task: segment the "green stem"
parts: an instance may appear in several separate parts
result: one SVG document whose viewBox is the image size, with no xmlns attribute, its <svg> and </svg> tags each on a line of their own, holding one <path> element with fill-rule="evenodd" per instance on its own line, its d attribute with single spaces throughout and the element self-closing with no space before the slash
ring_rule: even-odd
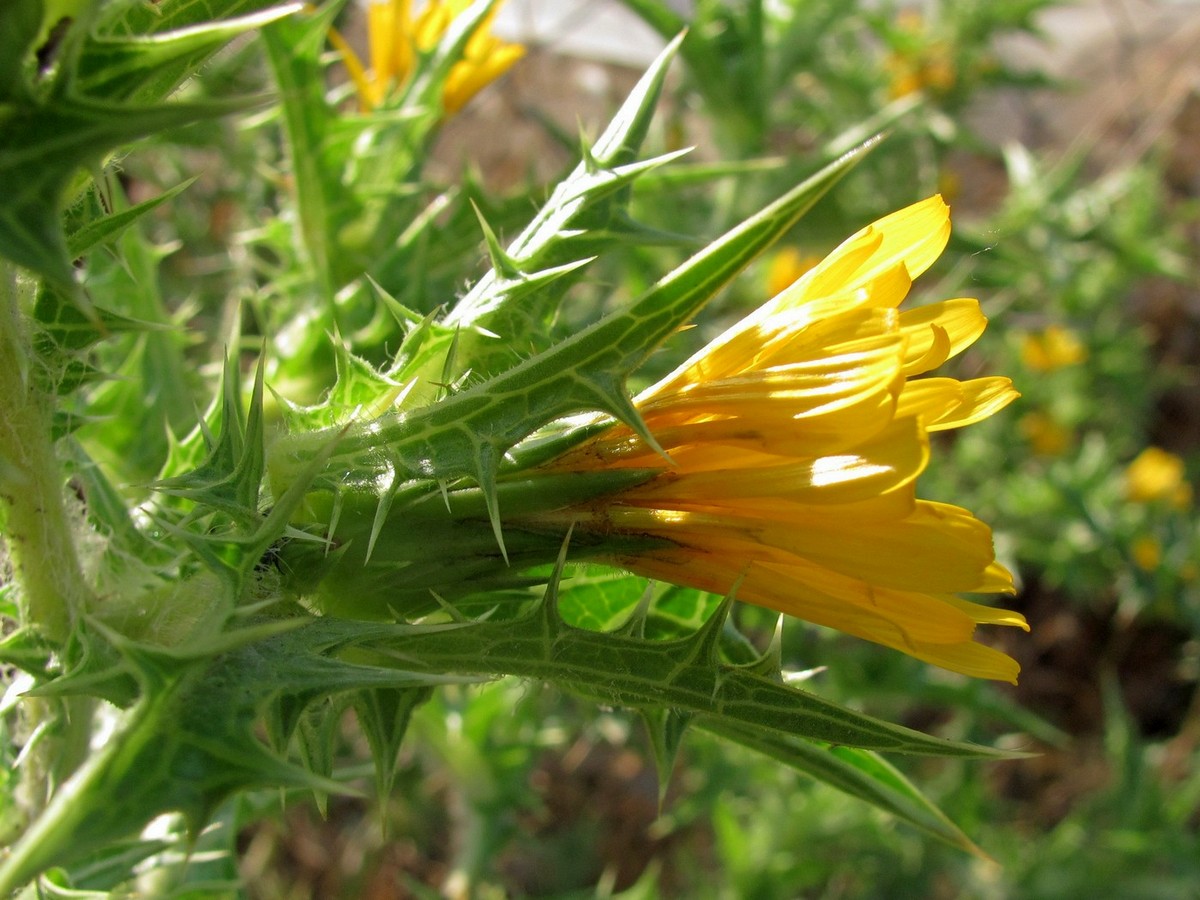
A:
<svg viewBox="0 0 1200 900">
<path fill-rule="evenodd" d="M 52 433 L 53 398 L 40 386 L 31 369 L 33 358 L 19 308 L 20 291 L 15 265 L 0 262 L 0 510 L 4 517 L 4 539 L 21 599 L 23 623 L 36 627 L 48 640 L 61 644 L 68 638 L 72 620 L 86 604 L 89 593 L 76 552 L 72 531 L 63 498 L 63 474 L 55 455 Z"/>
</svg>

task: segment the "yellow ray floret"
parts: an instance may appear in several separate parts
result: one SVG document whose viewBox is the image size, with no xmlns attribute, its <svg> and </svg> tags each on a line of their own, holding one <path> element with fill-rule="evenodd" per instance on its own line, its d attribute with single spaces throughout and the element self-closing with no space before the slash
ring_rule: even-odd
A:
<svg viewBox="0 0 1200 900">
<path fill-rule="evenodd" d="M 887 645 L 944 668 L 978 677 L 1015 681 L 1019 668 L 1013 658 L 973 640 L 977 624 L 1028 627 L 1019 614 L 963 600 L 957 594 L 1013 592 L 1012 576 L 996 562 L 990 529 L 964 508 L 916 499 L 915 482 L 930 460 L 929 432 L 964 426 L 994 414 L 1018 396 L 1007 378 L 917 378 L 976 341 L 987 323 L 974 299 L 955 299 L 899 312 L 912 280 L 932 265 L 949 239 L 949 208 L 936 196 L 885 217 L 850 238 L 823 260 L 637 398 L 638 409 L 673 466 L 624 426 L 616 425 L 551 464 L 557 471 L 625 467 L 661 468 L 660 475 L 589 508 L 560 511 L 579 527 L 662 539 L 657 548 L 611 556 L 609 560 L 640 574 L 719 593 L 736 590 L 737 598 Z"/>
<path fill-rule="evenodd" d="M 460 0 L 428 0 L 414 18 L 411 0 L 371 0 L 367 7 L 369 69 L 339 33 L 331 28 L 330 40 L 340 53 L 357 90 L 364 112 L 377 108 L 412 76 L 419 54 L 433 50 L 453 21 L 469 4 Z M 481 89 L 504 74 L 525 53 L 522 46 L 501 41 L 490 31 L 496 13 L 494 7 L 468 40 L 462 58 L 452 68 L 443 87 L 442 101 L 447 113 L 456 113 Z"/>
</svg>

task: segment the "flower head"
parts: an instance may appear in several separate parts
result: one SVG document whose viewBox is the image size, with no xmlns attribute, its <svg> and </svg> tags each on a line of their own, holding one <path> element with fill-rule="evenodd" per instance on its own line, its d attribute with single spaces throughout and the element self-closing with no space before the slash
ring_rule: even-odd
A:
<svg viewBox="0 0 1200 900">
<path fill-rule="evenodd" d="M 330 40 L 340 52 L 357 89 L 363 110 L 371 110 L 382 104 L 388 95 L 406 82 L 415 68 L 418 54 L 432 50 L 457 16 L 470 4 L 464 0 L 428 0 L 414 19 L 410 0 L 370 0 L 367 7 L 368 48 L 370 65 L 368 70 L 339 33 L 331 29 Z M 456 113 L 481 89 L 504 74 L 524 53 L 523 46 L 502 42 L 490 32 L 495 13 L 493 8 L 468 41 L 462 59 L 452 67 L 443 89 L 443 103 L 448 114 Z"/>
<path fill-rule="evenodd" d="M 1131 545 L 1131 555 L 1136 565 L 1145 572 L 1155 572 L 1162 562 L 1163 550 L 1161 542 L 1152 534 L 1143 534 L 1135 538 Z"/>
<path fill-rule="evenodd" d="M 1075 436 L 1072 431 L 1047 412 L 1035 410 L 1022 417 L 1019 423 L 1019 429 L 1028 440 L 1034 452 L 1042 456 L 1054 457 L 1063 455 L 1071 446 Z"/>
<path fill-rule="evenodd" d="M 1183 459 L 1158 447 L 1148 447 L 1131 462 L 1125 473 L 1126 496 L 1132 501 L 1138 503 L 1166 502 L 1178 509 L 1186 509 L 1192 501 L 1192 489 L 1187 480 Z"/>
<path fill-rule="evenodd" d="M 927 36 L 928 28 L 920 14 L 910 10 L 901 14 L 897 21 L 896 37 L 898 46 L 884 59 L 884 67 L 889 76 L 889 95 L 895 99 L 922 91 L 940 95 L 948 94 L 955 86 L 958 76 L 950 45 L 944 41 L 933 39 Z"/>
<path fill-rule="evenodd" d="M 821 261 L 819 256 L 804 254 L 795 247 L 785 247 L 774 255 L 767 270 L 766 285 L 767 291 L 772 295 L 778 294 Z"/>
<path fill-rule="evenodd" d="M 853 236 L 808 272 L 638 397 L 637 408 L 671 464 L 624 425 L 615 425 L 552 463 L 556 471 L 661 467 L 660 474 L 588 509 L 572 511 L 580 527 L 660 538 L 657 546 L 610 557 L 610 561 L 646 576 L 722 593 L 893 647 L 942 667 L 980 677 L 1015 680 L 1019 668 L 1013 659 L 972 639 L 977 623 L 1026 626 L 1021 615 L 962 600 L 959 592 L 1012 592 L 1012 578 L 995 560 L 990 529 L 963 508 L 916 499 L 914 485 L 930 456 L 929 432 L 968 425 L 997 411 L 1018 396 L 1006 378 L 918 378 L 973 342 L 987 324 L 975 299 L 952 299 L 901 312 L 897 309 L 914 279 L 933 263 L 949 238 L 948 208 L 937 196 L 881 219 Z"/>
<path fill-rule="evenodd" d="M 1087 349 L 1072 331 L 1057 325 L 1051 325 L 1039 334 L 1027 334 L 1023 337 L 1021 345 L 1021 356 L 1027 367 L 1036 372 L 1049 372 L 1079 364 L 1087 359 Z"/>
</svg>

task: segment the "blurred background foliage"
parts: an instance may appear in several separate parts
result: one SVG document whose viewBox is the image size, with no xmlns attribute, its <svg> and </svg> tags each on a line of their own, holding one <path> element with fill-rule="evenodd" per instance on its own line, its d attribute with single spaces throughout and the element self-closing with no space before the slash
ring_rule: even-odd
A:
<svg viewBox="0 0 1200 900">
<path fill-rule="evenodd" d="M 789 242 L 740 280 L 675 347 L 681 354 L 753 307 L 870 219 L 940 190 L 955 209 L 951 249 L 917 288 L 917 297 L 979 296 L 993 326 L 959 365 L 959 374 L 1009 373 L 1025 396 L 1012 410 L 947 439 L 923 481 L 923 495 L 967 506 L 996 527 L 997 549 L 1022 585 L 1013 605 L 1031 619 L 1033 634 L 1002 637 L 1025 668 L 1017 688 L 971 683 L 870 645 L 794 622 L 784 630 L 784 668 L 811 672 L 806 686 L 839 702 L 942 735 L 1037 752 L 1032 758 L 987 764 L 905 758 L 895 761 L 988 855 L 984 859 L 946 847 L 786 768 L 698 733 L 686 741 L 661 802 L 651 747 L 637 718 L 516 681 L 446 691 L 417 711 L 388 804 L 332 798 L 322 818 L 308 803 L 287 804 L 239 837 L 241 875 L 251 897 L 611 896 L 1024 898 L 1193 896 L 1200 878 L 1200 537 L 1192 489 L 1200 472 L 1200 66 L 1167 83 L 1153 62 L 1182 40 L 1200 39 L 1200 13 L 1143 0 L 1096 4 L 1073 12 L 1102 14 L 1096 43 L 1075 48 L 1074 72 L 1053 65 L 1068 53 L 1042 25 L 1065 10 L 1049 0 L 977 0 L 912 4 L 833 0 L 627 1 L 623 5 L 663 37 L 690 28 L 649 149 L 697 148 L 685 161 L 639 181 L 632 211 L 647 230 L 588 280 L 572 288 L 590 317 L 594 296 L 632 296 L 683 256 L 866 135 L 884 129 L 888 140 L 803 221 Z M 250 349 L 270 330 L 285 353 L 275 386 L 320 348 L 288 347 L 288 284 L 279 284 L 296 226 L 261 214 L 290 183 L 276 113 L 184 129 L 127 157 L 106 198 L 114 207 L 141 202 L 202 173 L 144 227 L 117 240 L 91 277 L 122 283 L 141 319 L 188 322 L 194 345 L 168 330 L 144 332 L 115 349 L 114 371 L 174 372 L 184 384 L 202 349 L 239 332 Z M 462 248 L 480 243 L 472 202 L 498 234 L 525 222 L 546 178 L 571 166 L 578 128 L 594 135 L 637 72 L 556 53 L 550 40 L 445 127 L 424 173 L 433 185 L 466 179 L 458 194 L 422 193 L 420 202 L 448 219 L 436 245 L 395 260 L 392 279 L 421 285 L 426 297 L 463 291 Z M 147 483 L 179 448 L 135 428 L 116 446 L 105 429 L 108 464 L 131 484 Z M 221 56 L 189 90 L 240 93 L 266 83 L 261 48 L 246 40 Z M 386 359 L 360 297 L 342 291 L 328 327 L 365 359 Z M 92 395 L 88 414 L 120 417 L 131 393 L 115 382 Z M 363 740 L 347 729 L 338 771 L 370 773 Z M 760 609 L 738 609 L 738 624 L 765 646 L 774 623 Z M 315 360 L 313 385 L 282 385 L 293 400 L 318 389 L 337 360 Z M 361 7 L 348 5 L 337 22 L 352 43 L 361 37 Z M 187 404 L 157 415 L 181 426 L 195 417 Z M 1102 90 L 1088 66 L 1102 66 L 1123 90 Z M 664 355 L 642 373 L 646 380 L 675 363 Z M 1169 31 L 1133 28 L 1158 16 Z"/>
</svg>

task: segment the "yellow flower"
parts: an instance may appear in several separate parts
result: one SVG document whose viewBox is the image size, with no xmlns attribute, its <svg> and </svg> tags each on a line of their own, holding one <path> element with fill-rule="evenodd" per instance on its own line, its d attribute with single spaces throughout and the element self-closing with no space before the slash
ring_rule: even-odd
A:
<svg viewBox="0 0 1200 900">
<path fill-rule="evenodd" d="M 1151 503 L 1165 501 L 1177 509 L 1185 509 L 1190 506 L 1192 495 L 1191 485 L 1187 482 L 1183 460 L 1176 455 L 1156 447 L 1148 447 L 1130 463 L 1125 472 L 1126 494 L 1129 500 L 1139 503 Z"/>
<path fill-rule="evenodd" d="M 1162 548 L 1160 542 L 1153 535 L 1142 535 L 1134 540 L 1131 547 L 1131 554 L 1136 565 L 1145 572 L 1152 572 L 1157 570 L 1162 560 Z"/>
<path fill-rule="evenodd" d="M 1013 592 L 1011 575 L 995 561 L 990 529 L 963 508 L 916 499 L 915 482 L 930 458 L 929 432 L 960 427 L 992 415 L 1017 396 L 1008 378 L 990 377 L 961 382 L 948 377 L 915 379 L 972 343 L 987 325 L 976 300 L 954 299 L 899 312 L 912 279 L 926 270 L 943 250 L 950 231 L 948 209 L 938 195 L 881 219 L 847 240 L 811 270 L 637 398 L 638 408 L 670 464 L 626 427 L 617 424 L 551 464 L 555 470 L 580 471 L 619 467 L 660 468 L 659 475 L 600 504 L 560 513 L 582 529 L 662 539 L 660 546 L 606 556 L 609 561 L 645 576 L 721 593 L 887 645 L 950 670 L 1014 682 L 1020 667 L 1009 656 L 972 640 L 977 623 L 1027 626 L 1019 614 L 964 601 L 958 592 Z"/>
<path fill-rule="evenodd" d="M 927 30 L 924 20 L 918 13 L 906 11 L 897 18 L 897 27 L 906 36 L 901 45 L 884 59 L 884 67 L 890 76 L 889 95 L 896 99 L 921 91 L 942 95 L 947 94 L 953 89 L 958 79 L 955 64 L 950 47 L 945 41 L 931 41 L 925 36 Z"/>
<path fill-rule="evenodd" d="M 811 254 L 805 255 L 793 247 L 785 247 L 775 254 L 768 268 L 766 283 L 768 293 L 772 295 L 779 293 L 820 262 L 820 257 Z"/>
<path fill-rule="evenodd" d="M 405 83 L 413 72 L 418 54 L 432 51 L 457 15 L 470 4 L 464 0 L 428 0 L 414 20 L 411 10 L 411 0 L 371 0 L 367 8 L 369 70 L 336 29 L 330 30 L 330 40 L 339 51 L 358 92 L 363 111 L 372 110 L 382 104 L 390 93 Z M 495 13 L 493 8 L 468 41 L 462 59 L 452 67 L 443 89 L 443 102 L 446 112 L 452 114 L 460 110 L 479 90 L 505 73 L 525 53 L 522 46 L 502 42 L 490 32 Z"/>
<path fill-rule="evenodd" d="M 1034 411 L 1022 417 L 1019 424 L 1020 431 L 1026 437 L 1035 453 L 1044 456 L 1060 456 L 1070 447 L 1073 440 L 1073 432 L 1044 412 Z"/>
<path fill-rule="evenodd" d="M 1081 363 L 1087 358 L 1087 350 L 1072 331 L 1057 325 L 1051 325 L 1039 334 L 1024 334 L 1021 345 L 1021 356 L 1026 366 L 1034 372 L 1049 372 Z"/>
</svg>

